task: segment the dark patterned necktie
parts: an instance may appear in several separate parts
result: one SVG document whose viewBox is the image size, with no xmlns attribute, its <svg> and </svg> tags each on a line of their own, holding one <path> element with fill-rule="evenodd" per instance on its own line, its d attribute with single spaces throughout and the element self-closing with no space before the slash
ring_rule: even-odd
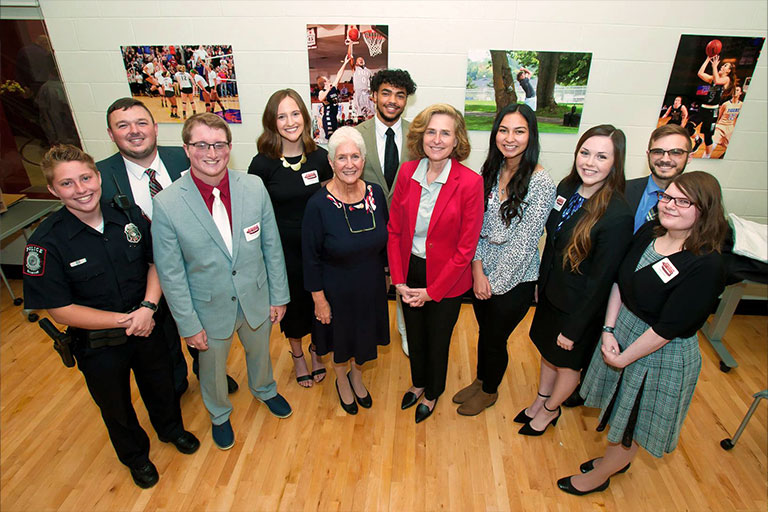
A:
<svg viewBox="0 0 768 512">
<path fill-rule="evenodd" d="M 646 222 L 651 221 L 656 219 L 658 215 L 658 206 L 656 203 L 648 212 L 646 215 L 645 220 Z"/>
<path fill-rule="evenodd" d="M 149 168 L 144 171 L 149 177 L 149 187 L 151 198 L 154 198 L 157 193 L 164 189 L 157 179 L 156 175 L 158 175 L 154 169 Z"/>
<path fill-rule="evenodd" d="M 385 178 L 388 186 L 391 190 L 395 178 L 399 162 L 398 150 L 395 141 L 395 135 L 392 128 L 388 128 L 386 132 L 385 158 L 384 167 Z"/>
</svg>

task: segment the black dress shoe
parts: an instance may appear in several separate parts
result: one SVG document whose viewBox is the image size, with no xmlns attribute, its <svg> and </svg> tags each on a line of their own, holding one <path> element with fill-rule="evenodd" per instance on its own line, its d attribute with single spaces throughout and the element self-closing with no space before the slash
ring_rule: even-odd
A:
<svg viewBox="0 0 768 512">
<path fill-rule="evenodd" d="M 418 395 L 408 390 L 404 395 L 401 404 L 401 409 L 405 410 L 406 409 L 411 407 L 416 404 L 424 392 L 419 393 Z"/>
<path fill-rule="evenodd" d="M 227 375 L 227 382 L 228 394 L 232 394 L 236 392 L 239 388 L 238 384 L 231 376 Z"/>
<path fill-rule="evenodd" d="M 345 412 L 351 415 L 355 415 L 358 413 L 358 409 L 357 405 L 354 400 L 348 404 L 344 402 L 340 394 L 338 386 L 338 381 L 336 381 L 336 387 L 339 400 L 341 406 Z M 354 395 L 354 390 L 353 393 Z"/>
<path fill-rule="evenodd" d="M 526 413 L 526 409 L 521 410 L 513 420 L 515 422 L 521 424 L 525 424 L 531 421 L 533 418 L 529 417 Z"/>
<path fill-rule="evenodd" d="M 519 430 L 518 433 L 522 435 L 529 436 L 540 436 L 544 434 L 549 426 L 551 425 L 555 427 L 561 415 L 561 409 L 558 405 L 558 412 L 557 416 L 546 425 L 544 429 L 540 431 L 535 429 L 528 423 L 524 424 Z M 548 411 L 553 412 L 555 411 L 550 411 L 544 404 L 544 408 Z"/>
<path fill-rule="evenodd" d="M 574 391 L 562 404 L 564 406 L 569 408 L 581 406 L 585 403 L 585 399 L 581 397 L 580 392 L 580 385 Z"/>
<path fill-rule="evenodd" d="M 594 469 L 594 461 L 598 459 L 592 459 L 580 465 L 580 473 L 588 473 Z M 632 463 L 628 463 L 626 466 L 613 474 L 622 474 L 626 472 L 630 467 Z"/>
<path fill-rule="evenodd" d="M 184 454 L 190 454 L 194 453 L 198 450 L 200 443 L 198 439 L 191 433 L 185 430 L 178 438 L 168 441 L 163 442 L 170 442 L 176 447 L 178 451 Z"/>
<path fill-rule="evenodd" d="M 367 409 L 372 407 L 372 398 L 369 392 L 366 389 L 366 396 L 362 397 L 357 396 L 355 392 L 350 378 L 350 374 L 348 372 L 347 378 L 349 382 L 356 400 L 358 404 L 362 407 Z"/>
<path fill-rule="evenodd" d="M 567 493 L 574 495 L 581 496 L 596 492 L 601 492 L 608 488 L 610 483 L 610 479 L 608 479 L 601 485 L 590 490 L 585 491 L 581 491 L 572 486 L 571 480 L 571 476 L 568 477 L 562 478 L 557 482 L 558 488 Z"/>
<path fill-rule="evenodd" d="M 155 485 L 159 479 L 159 475 L 155 466 L 149 461 L 146 464 L 135 468 L 130 468 L 131 475 L 136 485 L 143 489 L 149 488 Z"/>
<path fill-rule="evenodd" d="M 435 399 L 432 409 L 424 404 L 419 404 L 416 409 L 415 414 L 415 423 L 417 424 L 425 420 L 432 415 L 436 407 L 437 403 L 437 399 Z"/>
</svg>

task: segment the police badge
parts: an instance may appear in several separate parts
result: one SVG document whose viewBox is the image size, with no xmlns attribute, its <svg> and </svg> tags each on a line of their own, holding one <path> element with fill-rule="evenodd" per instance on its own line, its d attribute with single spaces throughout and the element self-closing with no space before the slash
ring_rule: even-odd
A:
<svg viewBox="0 0 768 512">
<path fill-rule="evenodd" d="M 46 249 L 33 245 L 27 245 L 25 250 L 23 274 L 31 276 L 40 276 L 44 274 Z"/>
<path fill-rule="evenodd" d="M 124 230 L 127 240 L 131 243 L 139 243 L 142 237 L 140 232 L 137 226 L 133 223 L 129 223 L 125 225 Z"/>
</svg>

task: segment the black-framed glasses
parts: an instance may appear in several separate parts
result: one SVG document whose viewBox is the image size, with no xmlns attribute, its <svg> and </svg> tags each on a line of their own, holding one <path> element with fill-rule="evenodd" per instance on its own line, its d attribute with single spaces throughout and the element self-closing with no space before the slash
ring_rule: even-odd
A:
<svg viewBox="0 0 768 512">
<path fill-rule="evenodd" d="M 206 143 L 201 141 L 187 144 L 187 146 L 191 146 L 196 150 L 201 152 L 208 151 L 211 147 L 217 152 L 223 151 L 229 148 L 229 143 L 225 142 Z"/>
<path fill-rule="evenodd" d="M 674 202 L 677 207 L 686 209 L 690 207 L 695 205 L 695 203 L 688 199 L 684 197 L 673 197 L 663 192 L 657 192 L 658 201 L 665 204 L 670 202 L 674 200 Z"/>
<path fill-rule="evenodd" d="M 367 208 L 371 216 L 372 220 L 372 227 L 360 229 L 356 230 L 352 228 L 347 215 L 346 210 L 346 205 L 342 204 L 342 210 L 344 214 L 345 219 L 349 229 L 350 233 L 355 234 L 371 231 L 376 229 L 376 221 L 374 213 L 372 208 Z"/>
<path fill-rule="evenodd" d="M 655 157 L 661 157 L 665 155 L 666 152 L 670 157 L 679 158 L 689 153 L 689 151 L 682 149 L 678 148 L 674 148 L 669 150 L 665 150 L 661 148 L 653 148 L 648 150 L 649 154 Z"/>
</svg>

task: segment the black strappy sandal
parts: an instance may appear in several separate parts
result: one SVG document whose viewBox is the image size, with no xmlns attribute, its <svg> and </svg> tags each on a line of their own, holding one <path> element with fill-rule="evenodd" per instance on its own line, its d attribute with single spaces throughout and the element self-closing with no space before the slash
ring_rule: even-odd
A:
<svg viewBox="0 0 768 512">
<path fill-rule="evenodd" d="M 305 375 L 296 377 L 296 380 L 299 385 L 304 388 L 309 388 L 312 386 L 304 386 L 300 383 L 310 381 L 314 382 L 313 378 L 313 374 L 309 374 Z M 303 351 L 300 356 L 296 356 L 291 350 L 290 353 L 294 359 L 300 359 L 304 358 Z"/>
<path fill-rule="evenodd" d="M 319 384 L 324 380 L 327 372 L 326 368 L 324 367 L 314 370 L 311 373 L 311 377 L 313 380 L 315 376 L 323 376 L 318 380 L 313 381 Z M 317 356 L 317 353 L 312 344 L 310 344 L 309 349 L 312 352 Z"/>
</svg>

